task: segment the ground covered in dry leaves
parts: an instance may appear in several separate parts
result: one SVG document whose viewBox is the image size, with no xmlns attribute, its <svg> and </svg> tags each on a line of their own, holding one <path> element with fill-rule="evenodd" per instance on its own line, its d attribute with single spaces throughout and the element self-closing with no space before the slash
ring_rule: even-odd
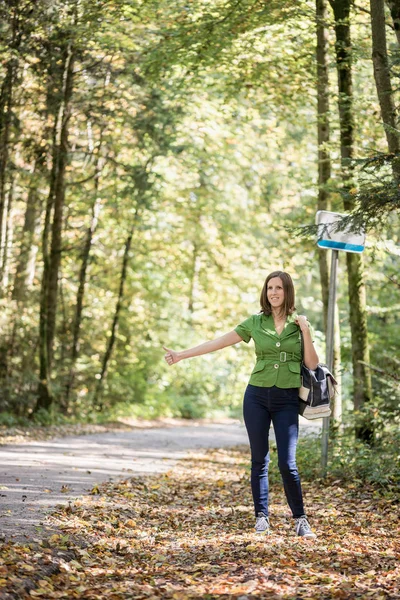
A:
<svg viewBox="0 0 400 600">
<path fill-rule="evenodd" d="M 339 481 L 302 481 L 306 503 L 312 526 L 319 536 L 315 542 L 296 538 L 277 472 L 271 474 L 271 536 L 255 535 L 249 483 L 248 448 L 201 452 L 182 462 L 170 473 L 154 477 L 135 478 L 94 488 L 91 495 L 54 514 L 51 522 L 62 532 L 44 541 L 31 540 L 24 544 L 4 543 L 1 550 L 0 577 L 0 598 L 85 599 L 227 599 L 301 599 L 356 598 L 369 599 L 400 598 L 400 543 L 399 496 L 392 492 L 386 495 L 357 482 L 343 484 Z"/>
</svg>

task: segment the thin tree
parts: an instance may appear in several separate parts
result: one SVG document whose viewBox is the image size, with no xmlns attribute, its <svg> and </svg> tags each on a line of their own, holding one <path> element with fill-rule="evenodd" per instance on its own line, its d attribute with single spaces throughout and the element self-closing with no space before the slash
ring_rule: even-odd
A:
<svg viewBox="0 0 400 600">
<path fill-rule="evenodd" d="M 393 23 L 393 27 L 395 32 L 398 44 L 400 45 L 400 0 L 388 0 L 387 3 L 390 9 L 392 19 Z"/>
<path fill-rule="evenodd" d="M 2 245 L 0 254 L 1 258 L 0 269 L 0 278 L 4 290 L 6 290 L 8 286 L 9 274 L 9 256 L 12 252 L 13 236 L 13 205 L 15 186 L 15 180 L 12 178 L 7 194 L 7 199 L 4 211 Z"/>
<path fill-rule="evenodd" d="M 327 0 L 316 0 L 316 24 L 317 44 L 316 48 L 317 70 L 317 124 L 318 146 L 318 210 L 330 210 L 328 183 L 331 178 L 331 163 L 329 149 L 330 138 L 329 109 L 328 40 L 328 33 L 326 25 L 327 17 Z M 324 316 L 325 331 L 327 324 L 329 281 L 329 272 L 327 255 L 326 251 L 319 249 L 318 254 Z"/>
<path fill-rule="evenodd" d="M 124 299 L 124 290 L 126 282 L 128 266 L 132 241 L 139 213 L 137 206 L 129 232 L 124 245 L 124 250 L 117 301 L 111 327 L 111 334 L 108 341 L 102 363 L 101 372 L 96 387 L 93 399 L 93 404 L 98 410 L 102 410 L 103 404 L 101 397 L 102 390 L 108 371 L 109 361 L 110 361 L 117 336 L 120 315 Z"/>
<path fill-rule="evenodd" d="M 331 210 L 329 184 L 331 177 L 331 161 L 329 149 L 330 140 L 329 105 L 329 53 L 328 48 L 329 44 L 327 23 L 328 15 L 328 5 L 327 0 L 316 0 L 316 32 L 317 40 L 316 49 L 317 71 L 317 125 L 318 147 L 318 197 L 317 204 L 318 210 Z M 341 372 L 340 331 L 338 327 L 338 309 L 336 304 L 335 317 L 336 322 L 334 346 L 334 370 L 338 385 L 333 411 L 333 421 L 340 425 L 342 412 L 341 389 Z M 329 268 L 327 251 L 319 248 L 318 253 L 319 267 L 323 307 L 325 332 L 327 329 L 327 320 L 329 296 Z"/>
<path fill-rule="evenodd" d="M 62 226 L 63 211 L 65 196 L 65 174 L 68 158 L 68 128 L 70 115 L 73 86 L 74 51 L 70 41 L 64 51 L 61 90 L 57 107 L 53 135 L 53 161 L 51 175 L 49 195 L 47 201 L 45 220 L 42 238 L 43 268 L 40 305 L 39 345 L 40 377 L 36 410 L 42 408 L 48 410 L 52 404 L 53 398 L 50 385 L 56 317 L 58 281 L 58 277 L 61 258 Z"/>
<path fill-rule="evenodd" d="M 389 153 L 398 154 L 400 150 L 400 146 L 399 133 L 396 129 L 398 123 L 397 112 L 395 104 L 391 79 L 387 49 L 385 13 L 385 5 L 384 0 L 370 0 L 372 41 L 372 57 L 375 81 L 388 147 Z M 398 158 L 393 163 L 393 170 L 396 177 L 400 177 L 400 162 Z M 394 11 L 395 3 L 392 3 Z M 398 21 L 394 20 L 395 25 Z"/>
<path fill-rule="evenodd" d="M 18 3 L 9 1 L 6 4 L 6 14 L 8 18 L 10 29 L 10 40 L 9 44 L 10 52 L 10 57 L 7 61 L 5 67 L 5 75 L 0 90 L 0 247 L 3 247 L 3 237 L 5 229 L 4 224 L 7 217 L 5 214 L 7 186 L 7 172 L 10 150 L 10 141 L 11 127 L 13 115 L 13 99 L 16 81 L 18 66 L 18 51 L 21 41 L 20 19 L 21 19 Z"/>
<path fill-rule="evenodd" d="M 354 120 L 353 97 L 352 68 L 352 49 L 350 23 L 351 0 L 330 0 L 334 15 L 335 23 L 335 46 L 338 83 L 338 95 L 340 130 L 340 147 L 344 204 L 344 209 L 349 212 L 354 208 L 355 203 L 351 193 L 353 173 L 352 161 L 354 157 Z M 372 395 L 371 376 L 369 368 L 365 365 L 369 364 L 369 349 L 367 325 L 365 280 L 363 259 L 362 255 L 346 253 L 352 350 L 353 382 L 353 396 L 354 408 L 357 412 L 370 402 Z M 368 418 L 355 429 L 357 437 L 366 441 L 373 441 L 372 421 Z"/>
<path fill-rule="evenodd" d="M 44 171 L 44 165 L 45 153 L 41 151 L 41 155 L 34 160 L 31 171 L 31 183 L 28 192 L 21 239 L 12 293 L 12 298 L 18 302 L 23 302 L 26 296 L 29 287 L 33 282 L 37 252 L 38 247 L 35 241 L 36 236 L 39 235 L 40 218 L 42 209 L 42 202 L 38 188 L 38 181 L 41 175 Z"/>
<path fill-rule="evenodd" d="M 65 393 L 65 405 L 68 406 L 70 395 L 74 381 L 75 375 L 76 363 L 79 353 L 79 343 L 83 312 L 83 305 L 91 250 L 93 241 L 93 237 L 96 230 L 101 203 L 101 201 L 98 195 L 99 189 L 99 182 L 104 162 L 102 158 L 98 158 L 96 165 L 94 198 L 91 209 L 91 217 L 89 226 L 86 233 L 86 237 L 82 254 L 82 259 L 79 276 L 79 282 L 76 300 L 76 305 L 74 322 L 73 327 L 73 336 L 71 352 L 71 363 Z"/>
<path fill-rule="evenodd" d="M 95 164 L 94 177 L 94 191 L 93 201 L 91 207 L 91 217 L 89 226 L 87 230 L 82 255 L 82 260 L 79 275 L 79 282 L 76 300 L 76 306 L 73 327 L 73 337 L 71 351 L 71 362 L 65 390 L 65 397 L 64 402 L 66 408 L 68 406 L 71 392 L 74 382 L 76 371 L 76 362 L 79 356 L 81 327 L 83 315 L 83 306 L 87 280 L 87 274 L 89 266 L 93 239 L 97 226 L 99 214 L 101 207 L 101 199 L 99 193 L 101 176 L 106 159 L 102 155 L 104 125 L 101 125 L 100 128 L 98 145 L 96 149 L 97 157 Z M 111 57 L 105 73 L 101 100 L 99 108 L 101 114 L 104 113 L 107 88 L 110 82 L 113 56 Z M 94 149 L 92 135 L 91 123 L 89 118 L 87 127 L 89 148 Z"/>
</svg>

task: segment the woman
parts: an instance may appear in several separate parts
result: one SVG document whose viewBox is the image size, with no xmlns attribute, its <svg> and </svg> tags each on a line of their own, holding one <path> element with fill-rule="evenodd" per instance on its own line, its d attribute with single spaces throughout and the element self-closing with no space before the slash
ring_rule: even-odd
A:
<svg viewBox="0 0 400 600">
<path fill-rule="evenodd" d="M 257 533 L 270 533 L 268 501 L 269 430 L 272 421 L 274 427 L 278 456 L 278 462 L 287 500 L 294 519 L 296 534 L 306 538 L 315 538 L 304 511 L 302 492 L 299 475 L 296 464 L 296 450 L 298 435 L 298 389 L 300 385 L 301 347 L 300 328 L 303 339 L 304 352 L 303 361 L 308 368 L 316 370 L 319 360 L 313 344 L 310 327 L 305 316 L 295 316 L 295 293 L 291 276 L 284 271 L 275 271 L 266 278 L 260 297 L 261 312 L 248 318 L 229 333 L 190 349 L 176 352 L 166 347 L 165 359 L 170 366 L 184 359 L 209 353 L 242 341 L 247 343 L 253 338 L 256 352 L 256 363 L 245 392 L 243 413 L 251 450 L 251 483 L 256 520 L 255 528 Z"/>
</svg>

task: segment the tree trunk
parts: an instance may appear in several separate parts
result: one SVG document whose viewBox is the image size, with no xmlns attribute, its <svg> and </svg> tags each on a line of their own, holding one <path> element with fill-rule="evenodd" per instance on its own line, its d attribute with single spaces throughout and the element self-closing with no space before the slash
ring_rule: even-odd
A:
<svg viewBox="0 0 400 600">
<path fill-rule="evenodd" d="M 8 162 L 10 137 L 10 131 L 12 116 L 12 102 L 14 75 L 14 66 L 11 60 L 6 67 L 6 75 L 1 88 L 0 97 L 0 247 L 4 246 L 3 237 L 4 223 L 5 219 L 6 191 L 7 166 Z"/>
<path fill-rule="evenodd" d="M 199 269 L 199 247 L 197 242 L 193 240 L 192 261 L 190 272 L 190 281 L 188 303 L 188 310 L 191 316 L 194 309 L 194 304 L 196 293 L 197 282 Z"/>
<path fill-rule="evenodd" d="M 397 124 L 397 117 L 392 88 L 387 51 L 386 29 L 385 18 L 385 9 L 384 0 L 370 0 L 372 41 L 372 57 L 376 87 L 380 106 L 382 119 L 384 126 L 389 152 L 395 154 L 399 153 L 400 148 L 399 135 L 396 130 Z M 396 177 L 400 177 L 400 163 L 398 158 L 393 165 L 393 170 Z"/>
<path fill-rule="evenodd" d="M 91 219 L 89 227 L 86 234 L 86 238 L 82 255 L 82 261 L 79 276 L 79 283 L 76 302 L 76 309 L 73 328 L 73 338 L 71 352 L 71 362 L 65 392 L 65 408 L 67 408 L 69 403 L 70 394 L 74 383 L 76 362 L 79 354 L 79 342 L 83 311 L 83 306 L 90 256 L 94 234 L 97 227 L 99 213 L 101 206 L 101 201 L 99 194 L 100 180 L 105 161 L 101 156 L 101 152 L 103 143 L 103 129 L 101 129 L 97 149 L 97 159 L 95 168 L 94 185 L 94 199 L 91 210 Z M 104 110 L 104 104 L 106 89 L 110 81 L 111 67 L 111 61 L 107 69 L 103 84 L 103 98 L 102 107 Z M 91 124 L 89 119 L 87 128 L 88 134 L 88 145 L 90 150 L 93 151 L 94 145 Z"/>
<path fill-rule="evenodd" d="M 397 39 L 398 44 L 400 45 L 400 0 L 388 0 L 388 2 L 387 3 L 390 9 L 391 15 L 393 22 L 394 29 Z"/>
<path fill-rule="evenodd" d="M 351 211 L 354 207 L 354 201 L 349 191 L 352 179 L 352 161 L 354 154 L 354 125 L 352 79 L 352 61 L 350 19 L 350 0 L 329 0 L 334 11 L 336 41 L 335 45 L 338 80 L 339 112 L 340 128 L 340 145 L 345 211 Z M 352 348 L 353 382 L 353 396 L 354 408 L 356 412 L 371 400 L 372 394 L 370 370 L 364 365 L 369 363 L 369 350 L 367 330 L 366 300 L 363 259 L 362 255 L 346 253 L 350 312 L 350 320 Z M 373 433 L 371 420 L 367 419 L 356 431 L 357 437 L 366 441 L 372 441 Z"/>
<path fill-rule="evenodd" d="M 129 255 L 138 214 L 137 209 L 136 211 L 135 217 L 125 244 L 120 281 L 118 297 L 111 328 L 111 334 L 108 342 L 103 360 L 101 372 L 97 384 L 93 400 L 93 404 L 98 410 L 102 410 L 103 404 L 100 398 L 104 381 L 107 375 L 108 366 L 112 353 L 116 338 L 120 314 L 124 297 L 124 289 L 127 273 L 127 268 L 129 260 Z"/>
<path fill-rule="evenodd" d="M 36 410 L 43 408 L 48 410 L 52 404 L 53 400 L 50 383 L 56 320 L 58 277 L 61 259 L 62 227 L 63 210 L 65 197 L 65 173 L 68 157 L 68 128 L 70 116 L 70 105 L 73 88 L 73 72 L 74 56 L 70 43 L 65 52 L 62 77 L 62 92 L 55 121 L 53 137 L 53 160 L 49 194 L 46 209 L 45 223 L 42 237 L 43 269 L 40 310 L 39 343 L 40 377 Z M 50 227 L 51 229 L 51 243 L 50 240 Z"/>
<path fill-rule="evenodd" d="M 46 169 L 46 164 L 47 152 L 43 147 L 38 144 L 35 150 L 35 156 L 30 176 L 30 184 L 27 201 L 22 232 L 22 238 L 18 257 L 13 289 L 12 298 L 18 302 L 23 302 L 29 287 L 33 284 L 38 246 L 35 240 L 39 239 L 41 223 L 42 201 L 38 190 Z M 44 133 L 43 139 L 47 139 Z M 48 117 L 48 109 L 46 114 Z"/>
<path fill-rule="evenodd" d="M 2 283 L 3 290 L 6 291 L 8 286 L 8 279 L 9 269 L 8 258 L 11 253 L 13 233 L 13 214 L 12 210 L 13 204 L 15 183 L 14 178 L 11 182 L 7 195 L 7 199 L 4 210 L 3 230 L 2 239 L 0 274 L 0 279 Z"/>
<path fill-rule="evenodd" d="M 327 187 L 331 177 L 331 164 L 328 146 L 330 138 L 329 113 L 328 43 L 327 30 L 325 26 L 327 16 L 327 4 L 326 0 L 316 0 L 317 46 L 316 50 L 317 68 L 317 123 L 318 145 L 318 210 L 330 210 L 330 205 L 329 192 Z M 329 274 L 327 252 L 318 248 L 319 266 L 323 306 L 325 331 L 327 326 L 327 319 L 329 295 Z"/>
<path fill-rule="evenodd" d="M 96 165 L 95 186 L 95 199 L 92 208 L 91 222 L 87 231 L 85 243 L 82 256 L 82 260 L 79 277 L 79 284 L 76 302 L 76 308 L 73 331 L 73 339 L 71 353 L 71 364 L 65 394 L 65 406 L 68 406 L 69 399 L 75 376 L 75 367 L 79 352 L 79 341 L 83 310 L 83 304 L 89 261 L 93 238 L 97 225 L 101 202 L 98 196 L 100 175 L 103 167 L 103 162 L 99 158 Z"/>
<path fill-rule="evenodd" d="M 317 45 L 316 49 L 317 69 L 317 123 L 318 145 L 318 210 L 330 210 L 331 206 L 328 186 L 331 178 L 331 163 L 329 151 L 330 134 L 329 117 L 329 75 L 328 32 L 326 26 L 328 5 L 326 0 L 316 0 L 316 23 Z M 337 304 L 335 310 L 335 325 L 333 370 L 338 383 L 333 410 L 333 430 L 341 424 L 342 412 L 341 383 L 341 364 L 340 335 Z M 328 254 L 326 250 L 318 249 L 319 268 L 321 285 L 324 317 L 324 328 L 327 332 L 327 321 L 329 297 L 329 273 Z"/>
<path fill-rule="evenodd" d="M 339 102 L 340 135 L 342 171 L 343 181 L 346 186 L 352 178 L 352 167 L 351 163 L 354 153 L 354 127 L 353 104 L 352 67 L 352 57 L 350 23 L 350 0 L 329 0 L 333 9 L 335 20 L 335 29 L 336 41 L 335 45 L 338 82 Z"/>
<path fill-rule="evenodd" d="M 5 215 L 4 215 L 6 196 L 6 187 L 7 171 L 10 149 L 10 138 L 13 110 L 13 96 L 18 65 L 18 52 L 20 47 L 22 35 L 21 26 L 26 20 L 26 15 L 24 15 L 19 2 L 13 2 L 7 1 L 4 6 L 6 19 L 10 26 L 11 39 L 9 40 L 8 45 L 11 52 L 11 57 L 5 65 L 5 75 L 0 92 L 0 247 L 4 247 L 3 233 L 5 229 L 4 224 Z M 7 45 L 7 40 L 2 41 Z"/>
<path fill-rule="evenodd" d="M 23 302 L 26 296 L 27 290 L 32 283 L 34 276 L 35 264 L 37 252 L 37 245 L 35 245 L 35 237 L 37 233 L 40 217 L 40 199 L 34 182 L 30 188 L 28 194 L 21 243 L 13 286 L 12 298 L 18 302 Z M 32 174 L 33 179 L 38 166 L 35 162 L 34 171 Z"/>
</svg>

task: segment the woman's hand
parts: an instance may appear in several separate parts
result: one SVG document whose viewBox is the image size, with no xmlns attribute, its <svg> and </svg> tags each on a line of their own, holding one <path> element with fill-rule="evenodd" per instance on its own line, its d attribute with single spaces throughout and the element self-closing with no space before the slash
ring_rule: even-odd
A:
<svg viewBox="0 0 400 600">
<path fill-rule="evenodd" d="M 180 356 L 179 358 L 179 353 L 167 348 L 163 346 L 163 348 L 166 352 L 167 353 L 163 356 L 168 364 L 171 365 L 175 364 L 181 360 Z"/>
<path fill-rule="evenodd" d="M 298 315 L 295 319 L 295 323 L 299 326 L 302 331 L 303 331 L 309 328 L 307 317 L 303 315 Z"/>
</svg>

